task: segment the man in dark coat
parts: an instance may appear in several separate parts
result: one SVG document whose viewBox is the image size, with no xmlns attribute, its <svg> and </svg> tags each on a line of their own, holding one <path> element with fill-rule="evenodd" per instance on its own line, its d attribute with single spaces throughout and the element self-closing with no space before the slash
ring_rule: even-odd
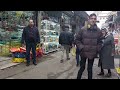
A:
<svg viewBox="0 0 120 90">
<path fill-rule="evenodd" d="M 22 40 L 21 41 L 23 47 L 26 43 L 26 53 L 27 65 L 25 66 L 29 66 L 30 64 L 30 52 L 32 48 L 32 50 L 33 58 L 32 56 L 33 60 L 33 64 L 36 65 L 37 65 L 36 62 L 36 46 L 39 42 L 40 44 L 40 39 L 39 32 L 37 28 L 37 27 L 34 26 L 34 24 L 33 20 L 29 20 L 29 25 L 28 26 L 24 28 L 22 36 Z"/>
<path fill-rule="evenodd" d="M 114 57 L 115 49 L 114 38 L 112 34 L 111 36 L 110 32 L 109 34 L 105 28 L 103 30 L 102 28 L 103 37 L 102 42 L 103 40 L 103 45 L 101 51 L 100 50 L 100 55 L 99 66 L 101 66 L 101 72 L 97 75 L 104 75 L 104 69 L 107 69 L 108 71 L 108 73 L 104 76 L 109 77 L 111 76 L 111 70 L 109 69 L 114 69 Z"/>
<path fill-rule="evenodd" d="M 75 39 L 76 44 L 80 51 L 81 60 L 80 63 L 80 70 L 78 72 L 77 79 L 81 79 L 82 74 L 85 69 L 86 60 L 88 57 L 88 79 L 92 79 L 92 69 L 94 61 L 94 59 L 97 55 L 100 50 L 102 45 L 102 41 L 101 40 L 102 34 L 99 28 L 97 27 L 96 22 L 97 18 L 96 14 L 91 14 L 89 17 L 88 25 L 85 26 L 87 27 L 83 27 L 76 36 L 76 41 Z"/>
<path fill-rule="evenodd" d="M 74 33 L 72 32 L 70 32 L 70 47 L 69 51 L 70 53 L 72 46 L 73 48 L 74 40 Z"/>
<path fill-rule="evenodd" d="M 73 41 L 72 33 L 69 32 L 69 26 L 65 25 L 63 26 L 63 30 L 60 34 L 59 39 L 59 44 L 61 44 L 61 50 L 62 52 L 61 57 L 61 61 L 59 62 L 63 63 L 64 57 L 64 53 L 66 52 L 67 61 L 68 60 L 70 60 L 69 56 L 69 52 L 72 45 L 72 39 Z"/>
</svg>

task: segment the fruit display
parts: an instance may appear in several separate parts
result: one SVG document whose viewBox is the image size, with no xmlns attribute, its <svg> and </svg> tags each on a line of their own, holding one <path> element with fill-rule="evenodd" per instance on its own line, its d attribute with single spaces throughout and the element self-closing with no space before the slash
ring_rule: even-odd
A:
<svg viewBox="0 0 120 90">
<path fill-rule="evenodd" d="M 10 51 L 12 54 L 12 59 L 13 57 L 12 62 L 17 63 L 25 62 L 26 60 L 26 48 L 20 47 L 18 48 L 11 48 Z M 43 56 L 43 51 L 41 47 L 36 47 L 36 58 L 39 58 Z M 30 58 L 32 61 L 32 53 L 30 51 Z"/>
<path fill-rule="evenodd" d="M 55 51 L 58 49 L 59 41 L 58 43 L 59 38 L 60 26 L 59 24 L 49 20 L 42 20 L 41 25 L 41 32 L 40 30 L 41 36 L 40 34 L 41 38 L 41 43 L 43 43 L 44 53 L 44 54 Z"/>
</svg>

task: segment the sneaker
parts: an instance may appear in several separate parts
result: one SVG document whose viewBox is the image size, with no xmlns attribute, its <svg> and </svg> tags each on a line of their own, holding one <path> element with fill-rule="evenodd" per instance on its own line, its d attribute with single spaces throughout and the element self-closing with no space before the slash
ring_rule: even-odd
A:
<svg viewBox="0 0 120 90">
<path fill-rule="evenodd" d="M 96 75 L 103 76 L 104 74 L 104 72 L 101 72 Z"/>
<path fill-rule="evenodd" d="M 67 58 L 67 60 L 70 60 L 70 58 Z"/>
</svg>

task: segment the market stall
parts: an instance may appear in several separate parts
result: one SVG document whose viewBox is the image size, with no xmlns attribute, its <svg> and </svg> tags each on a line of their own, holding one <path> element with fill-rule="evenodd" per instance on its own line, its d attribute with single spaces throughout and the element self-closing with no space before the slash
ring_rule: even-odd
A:
<svg viewBox="0 0 120 90">
<path fill-rule="evenodd" d="M 10 51 L 12 54 L 12 62 L 17 63 L 27 62 L 26 61 L 26 48 L 25 47 L 21 47 L 17 48 L 13 47 L 15 48 L 11 48 Z M 42 48 L 38 45 L 37 44 L 36 51 L 36 59 L 38 63 L 39 58 L 43 56 L 43 52 Z M 32 60 L 32 52 L 30 52 L 30 60 Z"/>
<path fill-rule="evenodd" d="M 42 20 L 41 25 L 41 29 L 40 33 L 41 39 L 41 43 L 43 43 L 44 53 L 45 54 L 55 51 L 58 49 L 59 42 L 58 41 L 59 39 L 60 27 L 59 23 L 53 22 L 55 21 L 47 20 Z"/>
</svg>

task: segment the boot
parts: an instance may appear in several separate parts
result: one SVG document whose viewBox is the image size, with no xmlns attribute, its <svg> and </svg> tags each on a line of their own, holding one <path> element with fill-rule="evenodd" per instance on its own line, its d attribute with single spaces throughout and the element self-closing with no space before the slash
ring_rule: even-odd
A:
<svg viewBox="0 0 120 90">
<path fill-rule="evenodd" d="M 63 59 L 59 61 L 61 62 L 59 63 L 63 63 Z"/>
</svg>

